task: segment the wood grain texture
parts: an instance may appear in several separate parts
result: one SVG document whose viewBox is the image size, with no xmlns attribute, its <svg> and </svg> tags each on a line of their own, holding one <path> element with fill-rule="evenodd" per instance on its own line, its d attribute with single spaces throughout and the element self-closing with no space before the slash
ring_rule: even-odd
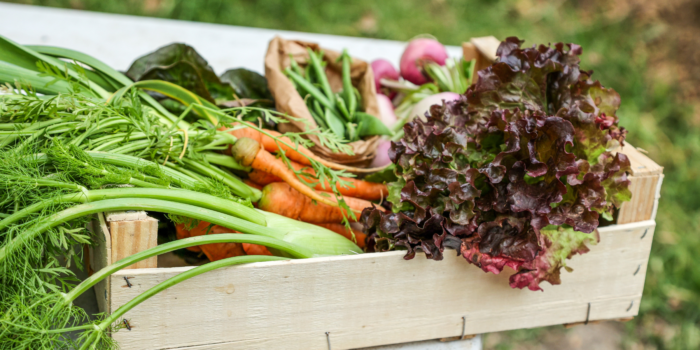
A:
<svg viewBox="0 0 700 350">
<path fill-rule="evenodd" d="M 94 247 L 90 247 L 90 252 L 89 256 L 91 266 L 94 271 L 98 271 L 105 267 L 109 266 L 112 262 L 111 257 L 111 240 L 109 232 L 103 213 L 97 213 L 95 219 L 90 222 L 88 229 L 96 236 L 98 244 Z M 94 286 L 95 293 L 99 311 L 108 313 L 111 312 L 110 307 L 109 298 L 111 286 L 110 281 L 111 275 Z"/>
<path fill-rule="evenodd" d="M 544 292 L 510 289 L 507 280 L 512 271 L 499 275 L 487 274 L 449 252 L 443 261 L 427 260 L 419 256 L 409 261 L 402 260 L 403 252 L 394 252 L 252 264 L 220 269 L 191 279 L 160 293 L 127 313 L 132 330 L 115 332 L 114 337 L 124 349 L 171 349 L 198 346 L 202 349 L 327 349 L 325 332 L 331 332 L 333 349 L 348 349 L 458 336 L 462 333 L 462 316 L 466 316 L 466 335 L 585 321 L 589 302 L 591 320 L 633 317 L 638 312 L 655 222 L 646 221 L 600 228 L 601 242 L 587 254 L 575 257 L 567 263 L 574 269 L 573 273 L 562 272 L 562 284 L 557 286 L 543 285 Z M 113 310 L 149 288 L 189 268 L 130 269 L 116 273 L 112 282 L 111 306 Z M 127 288 L 122 281 L 124 276 L 129 276 L 134 288 Z"/>
<path fill-rule="evenodd" d="M 629 157 L 631 168 L 630 185 L 630 189 L 632 196 L 630 201 L 623 203 L 618 212 L 616 224 L 624 224 L 649 220 L 654 220 L 658 206 L 658 202 L 663 175 L 663 168 L 654 162 L 641 152 L 631 145 L 627 144 L 619 151 Z"/>
<path fill-rule="evenodd" d="M 655 209 L 658 205 L 658 197 L 662 175 L 654 175 L 650 176 L 630 176 L 631 183 L 629 188 L 632 194 L 632 198 L 630 202 L 623 203 L 619 211 L 617 221 L 618 224 L 623 224 L 653 219 L 655 213 Z"/>
<path fill-rule="evenodd" d="M 145 215 L 140 215 L 136 212 L 131 216 L 137 220 L 129 220 L 130 218 L 123 215 L 118 217 L 121 221 L 110 221 L 113 217 L 108 215 L 107 220 L 110 228 L 111 244 L 111 261 L 115 262 L 139 252 L 157 246 L 157 241 L 158 221 Z M 151 257 L 124 268 L 126 269 L 149 268 L 157 268 L 157 257 Z"/>
<path fill-rule="evenodd" d="M 620 152 L 626 155 L 630 159 L 631 167 L 631 171 L 633 176 L 644 176 L 659 175 L 663 173 L 663 167 L 657 164 L 652 160 L 633 146 L 626 142 L 626 145 L 621 148 Z"/>
</svg>

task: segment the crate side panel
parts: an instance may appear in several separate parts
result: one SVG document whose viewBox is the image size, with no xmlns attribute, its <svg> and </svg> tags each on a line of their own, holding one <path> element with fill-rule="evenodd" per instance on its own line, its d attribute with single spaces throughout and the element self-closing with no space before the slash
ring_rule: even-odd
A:
<svg viewBox="0 0 700 350">
<path fill-rule="evenodd" d="M 158 220 L 147 217 L 144 219 L 129 221 L 110 221 L 109 224 L 111 236 L 112 248 L 112 261 L 117 261 L 153 247 L 157 246 L 157 242 Z M 152 268 L 157 267 L 157 257 L 152 257 L 126 267 L 125 269 Z"/>
<path fill-rule="evenodd" d="M 585 321 L 588 303 L 592 303 L 589 320 L 631 317 L 637 314 L 655 223 L 647 222 L 607 227 L 600 230 L 601 242 L 587 254 L 575 257 L 568 262 L 574 273 L 562 272 L 562 285 L 552 287 L 543 282 L 544 293 L 510 289 L 508 283 L 509 271 L 500 275 L 486 274 L 448 251 L 443 261 L 426 260 L 420 256 L 410 261 L 404 261 L 400 252 L 255 264 L 226 268 L 201 275 L 170 288 L 133 309 L 124 316 L 130 320 L 132 332 L 119 331 L 113 336 L 124 349 L 159 349 L 233 342 L 240 349 L 276 348 L 287 349 L 327 349 L 325 332 L 333 333 L 333 349 L 348 349 L 461 335 L 463 315 L 467 317 L 466 334 L 473 334 Z M 147 289 L 181 272 L 187 268 L 129 270 L 117 273 L 112 286 L 112 309 L 116 308 Z M 131 277 L 133 288 L 128 288 L 118 281 L 122 275 Z"/>
<path fill-rule="evenodd" d="M 633 146 L 628 143 L 623 147 L 621 148 L 620 152 L 624 154 L 629 158 L 631 166 L 631 172 L 633 176 L 644 176 L 659 175 L 663 173 L 663 168 Z"/>
<path fill-rule="evenodd" d="M 630 176 L 631 183 L 629 188 L 632 194 L 631 201 L 623 203 L 619 211 L 617 219 L 617 224 L 624 224 L 649 220 L 653 220 L 654 209 L 658 202 L 658 187 L 662 175 L 654 175 L 650 176 Z"/>
</svg>

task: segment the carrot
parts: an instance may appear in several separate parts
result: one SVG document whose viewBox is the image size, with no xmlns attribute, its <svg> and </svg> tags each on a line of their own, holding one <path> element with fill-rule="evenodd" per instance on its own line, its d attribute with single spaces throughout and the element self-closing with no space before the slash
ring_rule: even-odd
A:
<svg viewBox="0 0 700 350">
<path fill-rule="evenodd" d="M 352 241 L 353 239 L 352 234 L 353 232 L 357 241 L 357 245 L 361 248 L 365 248 L 365 241 L 366 235 L 362 232 L 354 229 L 350 230 L 343 224 L 335 223 L 316 223 L 317 226 L 320 226 L 337 233 L 343 236 Z"/>
<path fill-rule="evenodd" d="M 318 202 L 331 206 L 337 206 L 337 203 L 329 197 L 324 197 L 300 181 L 296 176 L 293 171 L 289 169 L 283 161 L 274 157 L 271 153 L 262 148 L 258 142 L 249 138 L 239 138 L 233 146 L 232 153 L 235 159 L 245 166 L 249 166 L 255 169 L 277 176 L 294 188 L 302 194 Z"/>
<path fill-rule="evenodd" d="M 246 243 L 242 243 L 243 248 L 246 254 L 249 255 L 267 255 L 271 256 L 273 255 L 265 246 L 253 244 Z"/>
<path fill-rule="evenodd" d="M 191 237 L 190 230 L 185 229 L 185 225 L 183 224 L 180 224 L 176 225 L 176 235 L 177 239 L 182 239 Z M 190 246 L 192 247 L 187 247 L 186 249 L 193 252 L 201 252 L 201 250 L 200 246 Z"/>
<path fill-rule="evenodd" d="M 304 165 L 311 165 L 309 158 L 314 160 L 327 167 L 337 170 L 345 170 L 357 173 L 372 173 L 384 169 L 384 167 L 370 168 L 362 168 L 352 167 L 328 161 L 315 155 L 312 151 L 300 145 L 295 150 L 283 143 L 284 142 L 290 145 L 294 145 L 293 141 L 276 131 L 264 129 L 265 131 L 274 137 L 266 135 L 252 128 L 246 127 L 234 130 L 228 132 L 237 138 L 250 138 L 257 141 L 269 152 L 278 152 L 281 148 L 288 158 Z M 241 124 L 235 123 L 230 126 L 234 127 Z M 277 143 L 273 137 L 279 138 Z"/>
<path fill-rule="evenodd" d="M 352 178 L 341 177 L 341 179 L 350 183 L 348 187 L 344 187 L 339 184 L 337 186 L 338 191 L 344 196 L 370 200 L 380 200 L 388 195 L 388 190 L 385 184 L 374 183 Z M 281 182 L 281 179 L 273 175 L 254 169 L 249 175 L 249 179 L 259 185 L 264 186 L 273 182 Z M 315 176 L 315 171 L 311 168 L 295 162 L 291 162 L 292 166 L 297 170 L 301 170 Z M 319 191 L 330 191 L 330 185 L 326 180 L 325 184 L 317 183 L 314 188 Z"/>
<path fill-rule="evenodd" d="M 257 189 L 261 191 L 264 186 L 265 185 L 258 182 L 251 178 L 249 179 L 244 179 L 243 181 L 245 184 L 249 186 Z M 250 178 L 250 175 L 249 176 Z"/>
<path fill-rule="evenodd" d="M 234 256 L 243 255 L 238 248 L 236 243 L 218 243 L 191 247 L 186 249 L 196 252 L 204 251 L 205 255 L 212 261 Z M 199 236 L 205 234 L 207 229 L 211 224 L 208 222 L 200 221 L 197 227 L 190 230 L 186 230 L 183 223 L 176 226 L 177 238 L 181 239 L 193 236 Z M 240 246 L 246 255 L 272 255 L 266 247 L 260 245 L 245 243 L 241 243 Z M 216 224 L 209 232 L 209 234 L 226 233 L 238 233 L 234 230 L 225 228 Z M 195 250 L 190 248 L 195 248 Z"/>
<path fill-rule="evenodd" d="M 276 182 L 284 182 L 278 177 L 270 174 L 257 169 L 253 169 L 248 175 L 248 180 L 254 183 L 259 186 L 265 186 L 271 183 Z"/>
<path fill-rule="evenodd" d="M 258 205 L 259 209 L 302 221 L 312 223 L 327 223 L 331 222 L 338 223 L 342 222 L 343 218 L 344 210 L 336 206 L 331 206 L 321 203 L 314 203 L 313 200 L 305 196 L 288 184 L 283 182 L 270 183 L 262 189 L 263 193 Z M 370 202 L 365 200 L 349 197 L 344 197 L 344 199 L 358 220 L 363 209 L 374 205 Z"/>
<path fill-rule="evenodd" d="M 239 243 L 215 243 L 213 244 L 209 244 L 197 246 L 208 257 L 210 261 L 220 260 L 225 258 L 238 256 L 246 254 L 241 244 Z M 210 223 L 201 220 L 200 223 L 194 228 L 188 232 L 188 236 L 200 236 L 206 234 Z M 228 233 L 237 232 L 229 229 L 216 225 L 209 230 L 209 234 Z M 187 231 L 184 226 L 184 224 L 180 224 L 176 226 L 178 233 L 178 239 L 180 231 Z"/>
</svg>

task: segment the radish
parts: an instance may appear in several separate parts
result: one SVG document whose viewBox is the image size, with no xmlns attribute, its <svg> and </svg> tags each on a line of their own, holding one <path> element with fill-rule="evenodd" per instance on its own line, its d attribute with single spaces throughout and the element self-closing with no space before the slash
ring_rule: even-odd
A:
<svg viewBox="0 0 700 350">
<path fill-rule="evenodd" d="M 425 84 L 429 80 L 422 74 L 422 67 L 425 62 L 434 62 L 442 66 L 445 62 L 448 56 L 446 48 L 436 40 L 425 38 L 420 38 L 411 41 L 406 48 L 402 55 L 400 62 L 400 68 L 401 76 L 412 83 L 419 85 Z"/>
<path fill-rule="evenodd" d="M 376 155 L 372 162 L 370 166 L 371 168 L 382 167 L 392 163 L 389 157 L 388 152 L 391 145 L 391 140 L 382 140 L 379 144 L 376 151 Z"/>
<path fill-rule="evenodd" d="M 380 92 L 381 87 L 380 80 L 382 79 L 399 80 L 399 74 L 394 67 L 390 61 L 383 59 L 378 59 L 371 62 L 371 67 L 374 74 L 374 80 L 377 92 Z"/>
<path fill-rule="evenodd" d="M 381 94 L 377 94 L 377 100 L 379 105 L 380 115 L 380 119 L 386 126 L 390 128 L 396 123 L 398 118 L 395 114 L 393 105 L 390 99 L 385 95 Z"/>
<path fill-rule="evenodd" d="M 414 106 L 411 112 L 410 117 L 419 117 L 423 120 L 425 120 L 425 114 L 429 111 L 431 106 L 436 104 L 441 105 L 445 102 L 453 101 L 459 99 L 461 95 L 453 92 L 444 92 L 429 96 L 423 99 Z"/>
</svg>

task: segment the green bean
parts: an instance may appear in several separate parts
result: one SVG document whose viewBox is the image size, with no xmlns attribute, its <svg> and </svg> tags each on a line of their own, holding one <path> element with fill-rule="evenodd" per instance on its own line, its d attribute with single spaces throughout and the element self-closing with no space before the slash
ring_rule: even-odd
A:
<svg viewBox="0 0 700 350">
<path fill-rule="evenodd" d="M 330 127 L 331 131 L 341 138 L 345 138 L 345 126 L 338 116 L 328 107 L 325 111 L 325 115 L 326 124 Z"/>
<path fill-rule="evenodd" d="M 319 56 L 323 57 L 321 52 L 318 57 L 310 48 L 306 48 L 309 55 L 309 63 L 314 71 L 323 91 L 324 91 L 328 101 L 332 104 L 330 108 L 335 108 L 334 94 L 331 88 L 326 75 L 325 70 L 322 65 Z"/>
<path fill-rule="evenodd" d="M 300 75 L 300 76 L 305 77 L 308 79 L 308 76 L 305 76 L 304 73 L 299 66 L 291 54 L 289 55 L 290 59 L 290 66 L 294 72 L 295 72 Z"/>
<path fill-rule="evenodd" d="M 342 116 L 344 116 L 347 121 L 352 122 L 354 118 L 352 117 L 354 117 L 349 111 L 345 104 L 344 100 L 338 95 L 336 95 L 337 106 L 338 110 L 340 110 Z"/>
<path fill-rule="evenodd" d="M 353 92 L 353 87 L 351 77 L 351 59 L 346 50 L 344 50 L 341 57 L 342 63 L 342 74 L 343 92 L 347 101 L 347 109 L 350 116 L 349 120 L 355 120 L 354 115 L 357 108 L 357 101 Z"/>
<path fill-rule="evenodd" d="M 334 108 L 334 105 L 330 103 L 329 99 L 319 90 L 311 83 L 293 71 L 288 67 L 285 72 L 294 82 L 300 86 L 305 90 L 315 99 L 319 101 L 323 105 L 328 108 Z"/>
</svg>

